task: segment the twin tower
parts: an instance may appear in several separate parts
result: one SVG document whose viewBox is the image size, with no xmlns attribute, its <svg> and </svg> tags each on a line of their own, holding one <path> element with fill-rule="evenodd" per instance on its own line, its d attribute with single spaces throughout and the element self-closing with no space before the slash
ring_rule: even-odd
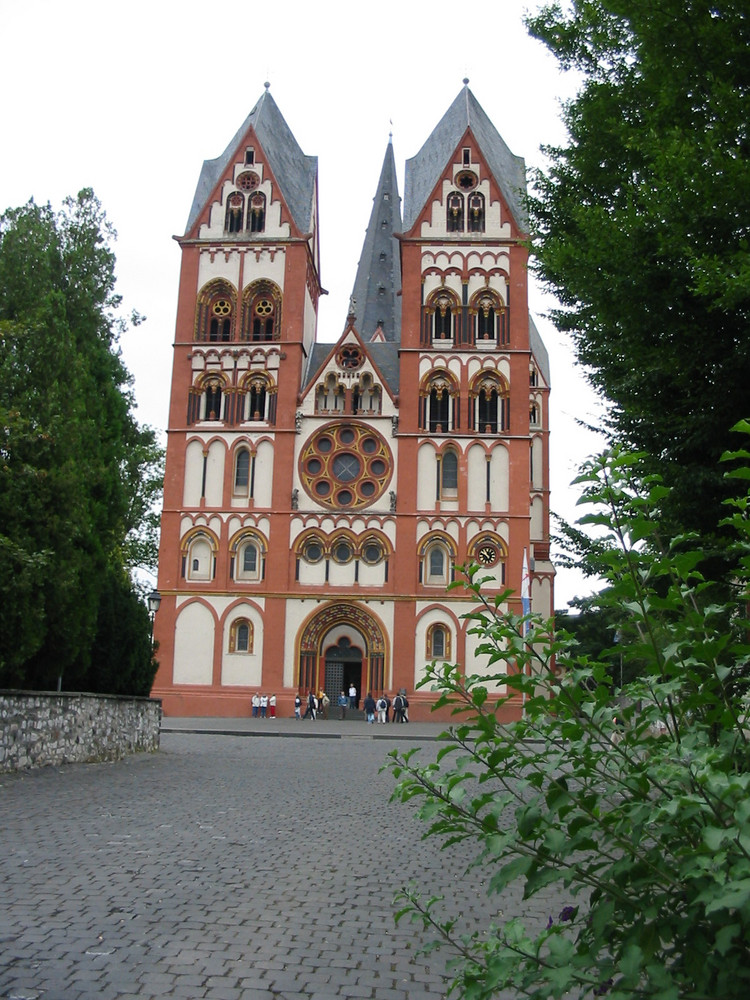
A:
<svg viewBox="0 0 750 1000">
<path fill-rule="evenodd" d="M 512 589 L 504 604 L 512 611 L 552 612 L 554 572 L 549 553 L 548 356 L 528 311 L 524 162 L 512 154 L 466 84 L 416 155 L 407 162 L 402 215 L 392 144 L 388 144 L 343 331 L 335 344 L 316 340 L 320 279 L 317 158 L 303 153 L 267 88 L 220 158 L 204 162 L 184 236 L 175 340 L 158 585 L 163 598 L 156 620 L 159 668 L 153 691 L 168 715 L 249 716 L 252 693 L 276 694 L 279 716 L 291 715 L 295 693 L 326 690 L 334 705 L 341 690 L 407 692 L 411 719 L 427 718 L 434 694 L 414 690 L 432 660 L 458 662 L 471 674 L 487 670 L 464 615 L 472 606 L 462 588 L 447 589 L 468 563 L 479 564 L 489 597 Z M 520 703 L 509 702 L 505 714 L 520 714 Z"/>
</svg>

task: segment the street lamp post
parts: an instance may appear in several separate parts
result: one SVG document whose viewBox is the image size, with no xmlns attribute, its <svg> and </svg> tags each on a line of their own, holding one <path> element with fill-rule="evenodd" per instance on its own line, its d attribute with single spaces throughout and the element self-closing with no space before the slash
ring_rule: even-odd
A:
<svg viewBox="0 0 750 1000">
<path fill-rule="evenodd" d="M 157 590 L 153 590 L 147 597 L 148 607 L 151 620 L 151 640 L 153 648 L 154 619 L 159 608 L 162 598 L 161 594 Z"/>
</svg>

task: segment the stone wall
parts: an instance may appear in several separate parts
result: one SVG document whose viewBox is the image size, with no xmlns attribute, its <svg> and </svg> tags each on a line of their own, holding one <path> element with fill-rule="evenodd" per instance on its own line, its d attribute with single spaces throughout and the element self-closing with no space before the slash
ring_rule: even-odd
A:
<svg viewBox="0 0 750 1000">
<path fill-rule="evenodd" d="M 161 702 L 155 699 L 76 693 L 51 693 L 12 691 L 0 691 L 0 771 L 11 771 L 59 764 L 116 760 L 130 753 L 156 751 L 159 747 L 161 712 Z"/>
</svg>

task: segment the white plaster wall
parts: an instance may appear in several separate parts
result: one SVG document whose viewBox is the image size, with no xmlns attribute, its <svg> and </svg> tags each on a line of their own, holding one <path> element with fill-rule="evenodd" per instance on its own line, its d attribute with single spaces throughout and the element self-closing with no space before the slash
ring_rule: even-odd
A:
<svg viewBox="0 0 750 1000">
<path fill-rule="evenodd" d="M 457 649 L 457 629 L 453 616 L 438 608 L 433 608 L 419 616 L 416 625 L 414 655 L 414 689 L 426 675 L 426 668 L 431 661 L 426 658 L 426 637 L 429 626 L 434 623 L 441 623 L 450 633 L 450 658 L 440 662 L 450 662 L 455 659 L 455 653 Z"/>
<path fill-rule="evenodd" d="M 183 496 L 183 505 L 187 507 L 196 507 L 200 504 L 203 464 L 203 445 L 200 441 L 194 440 L 188 444 L 186 449 L 185 472 Z"/>
<path fill-rule="evenodd" d="M 225 620 L 222 641 L 222 659 L 221 680 L 222 686 L 238 686 L 242 685 L 259 686 L 262 681 L 263 644 L 264 635 L 262 618 L 253 606 L 243 604 L 235 607 Z M 244 618 L 252 623 L 254 632 L 253 653 L 228 653 L 231 625 L 237 618 Z"/>
<path fill-rule="evenodd" d="M 541 437 L 538 436 L 533 438 L 531 444 L 533 456 L 533 479 L 532 486 L 536 489 L 541 489 L 543 486 L 543 442 Z"/>
<path fill-rule="evenodd" d="M 481 511 L 485 509 L 486 497 L 487 455 L 485 448 L 480 445 L 474 445 L 469 448 L 468 455 L 468 510 Z M 490 488 L 492 492 L 492 482 Z"/>
<path fill-rule="evenodd" d="M 201 289 L 210 281 L 216 278 L 221 278 L 231 283 L 236 290 L 238 286 L 240 269 L 240 254 L 238 250 L 220 251 L 213 254 L 206 250 L 202 250 L 199 259 L 197 290 Z M 221 232 L 223 236 L 223 212 L 221 212 Z"/>
<path fill-rule="evenodd" d="M 209 445 L 206 480 L 206 505 L 212 507 L 219 507 L 223 505 L 224 466 L 226 451 L 225 444 L 221 441 L 214 441 Z"/>
<path fill-rule="evenodd" d="M 258 279 L 267 279 L 273 281 L 283 292 L 284 288 L 285 266 L 285 260 L 286 254 L 284 248 L 278 247 L 271 253 L 271 248 L 263 248 L 259 254 L 253 249 L 244 254 L 243 290 Z"/>
<path fill-rule="evenodd" d="M 541 539 L 543 536 L 543 505 L 541 497 L 533 497 L 531 504 L 531 512 L 530 537 L 533 539 Z"/>
<path fill-rule="evenodd" d="M 254 487 L 254 497 L 256 507 L 270 508 L 272 499 L 273 477 L 273 463 L 274 451 L 272 443 L 266 440 L 259 443 L 257 447 Z"/>
<path fill-rule="evenodd" d="M 417 510 L 433 510 L 436 505 L 436 461 L 434 447 L 430 444 L 425 443 L 418 449 L 417 468 Z"/>
<path fill-rule="evenodd" d="M 206 606 L 198 603 L 192 603 L 183 608 L 178 615 L 175 626 L 175 645 L 173 675 L 173 684 L 211 685 L 212 680 L 214 628 L 214 618 Z"/>
</svg>

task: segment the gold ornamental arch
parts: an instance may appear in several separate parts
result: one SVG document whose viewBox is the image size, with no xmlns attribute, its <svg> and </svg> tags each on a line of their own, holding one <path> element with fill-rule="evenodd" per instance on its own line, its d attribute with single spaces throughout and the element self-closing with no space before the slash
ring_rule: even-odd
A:
<svg viewBox="0 0 750 1000">
<path fill-rule="evenodd" d="M 370 611 L 358 604 L 339 601 L 329 604 L 313 613 L 300 630 L 298 645 L 298 687 L 304 691 L 320 689 L 324 666 L 324 645 L 326 636 L 337 626 L 347 626 L 353 628 L 362 636 L 365 645 L 362 674 L 362 690 L 384 690 L 386 675 L 385 666 L 387 650 L 386 632 L 382 624 Z"/>
</svg>

